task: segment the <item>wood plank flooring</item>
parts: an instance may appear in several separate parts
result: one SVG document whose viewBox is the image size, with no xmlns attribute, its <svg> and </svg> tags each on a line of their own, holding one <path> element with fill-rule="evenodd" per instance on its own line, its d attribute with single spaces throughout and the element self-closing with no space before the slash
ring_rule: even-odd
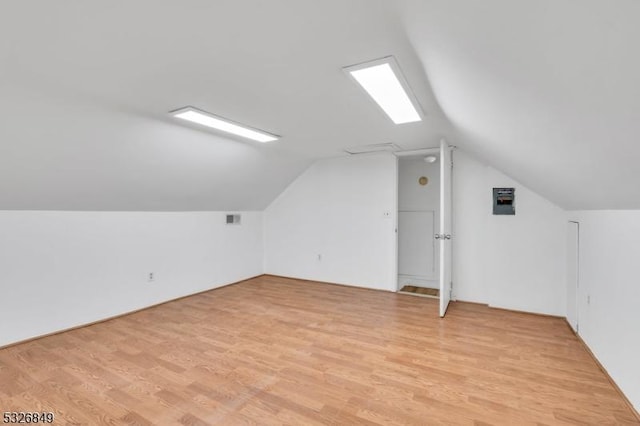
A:
<svg viewBox="0 0 640 426">
<path fill-rule="evenodd" d="M 265 276 L 191 297 L 112 320 L 0 350 L 0 411 L 54 411 L 57 424 L 210 425 L 214 424 L 365 425 L 429 425 L 638 424 L 637 419 L 562 319 L 503 311 L 466 303 L 452 303 L 444 320 L 437 318 L 437 300 L 404 295 Z"/>
</svg>

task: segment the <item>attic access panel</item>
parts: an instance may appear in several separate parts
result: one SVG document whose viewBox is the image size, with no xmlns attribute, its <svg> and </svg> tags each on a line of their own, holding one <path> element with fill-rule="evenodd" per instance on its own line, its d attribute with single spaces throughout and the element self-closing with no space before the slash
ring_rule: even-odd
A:
<svg viewBox="0 0 640 426">
<path fill-rule="evenodd" d="M 515 215 L 515 188 L 493 188 L 493 215 Z"/>
</svg>

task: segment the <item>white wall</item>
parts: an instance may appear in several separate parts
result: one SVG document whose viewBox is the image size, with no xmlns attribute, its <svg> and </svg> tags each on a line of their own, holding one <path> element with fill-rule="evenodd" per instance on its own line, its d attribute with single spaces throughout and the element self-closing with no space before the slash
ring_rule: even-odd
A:
<svg viewBox="0 0 640 426">
<path fill-rule="evenodd" d="M 396 291 L 394 276 L 396 272 L 394 226 L 397 218 L 385 219 L 383 213 L 388 212 L 395 217 L 397 190 L 397 162 L 392 155 L 382 154 L 336 158 L 317 162 L 287 188 L 265 211 L 265 273 Z M 457 149 L 454 155 L 454 212 L 453 269 L 454 297 L 462 300 L 487 303 L 491 306 L 540 313 L 564 316 L 566 307 L 566 212 L 508 177 Z M 516 216 L 492 216 L 492 187 L 516 187 Z"/>
<path fill-rule="evenodd" d="M 566 306 L 566 288 L 565 284 L 566 266 L 566 213 L 560 208 L 498 171 L 481 163 L 462 151 L 456 150 L 454 154 L 453 184 L 454 216 L 453 263 L 453 297 L 461 300 L 487 303 L 491 306 L 540 313 L 565 316 Z M 493 216 L 492 211 L 492 191 L 494 187 L 516 187 L 516 216 Z"/>
<path fill-rule="evenodd" d="M 398 173 L 398 209 L 404 211 L 414 211 L 427 210 L 436 211 L 439 209 L 440 177 L 440 161 L 433 163 L 427 163 L 421 158 L 408 158 L 399 158 L 398 165 L 399 168 Z M 428 177 L 428 184 L 424 186 L 418 185 L 418 179 L 422 176 Z"/>
<path fill-rule="evenodd" d="M 265 211 L 265 272 L 271 274 L 396 291 L 395 231 L 397 202 L 397 159 L 391 154 L 377 154 L 345 157 L 318 161 L 289 186 Z"/>
<path fill-rule="evenodd" d="M 639 283 L 640 269 L 640 211 L 605 211 L 571 212 L 570 219 L 580 222 L 579 233 L 579 262 L 578 321 L 579 333 L 595 355 L 635 407 L 640 410 L 640 335 L 640 287 Z"/>
<path fill-rule="evenodd" d="M 262 274 L 262 212 L 242 212 L 242 225 L 225 225 L 223 212 L 168 213 L 130 212 L 64 212 L 0 211 L 0 289 L 2 304 L 0 311 L 0 346 L 124 313 L 161 302 Z M 147 282 L 148 272 L 155 272 L 155 282 Z"/>
</svg>

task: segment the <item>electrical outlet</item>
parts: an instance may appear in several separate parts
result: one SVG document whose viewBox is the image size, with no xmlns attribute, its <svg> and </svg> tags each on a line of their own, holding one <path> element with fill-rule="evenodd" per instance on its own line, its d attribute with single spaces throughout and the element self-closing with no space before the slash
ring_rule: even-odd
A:
<svg viewBox="0 0 640 426">
<path fill-rule="evenodd" d="M 391 212 L 389 211 L 384 211 L 383 214 L 383 218 L 387 219 L 391 218 Z"/>
<path fill-rule="evenodd" d="M 148 275 L 148 282 L 154 282 L 155 280 L 155 274 L 152 272 L 151 271 Z"/>
</svg>

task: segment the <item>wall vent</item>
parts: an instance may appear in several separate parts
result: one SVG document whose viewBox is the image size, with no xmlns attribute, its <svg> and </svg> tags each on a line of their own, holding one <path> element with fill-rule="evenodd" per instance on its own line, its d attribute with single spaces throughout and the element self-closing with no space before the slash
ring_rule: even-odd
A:
<svg viewBox="0 0 640 426">
<path fill-rule="evenodd" d="M 393 143 L 381 143 L 379 144 L 363 145 L 347 148 L 343 151 L 351 155 L 364 154 L 368 153 L 381 152 L 393 152 L 401 150 L 401 147 Z"/>
<path fill-rule="evenodd" d="M 226 217 L 226 224 L 229 225 L 240 225 L 241 221 L 241 215 L 239 214 L 227 214 Z"/>
</svg>

